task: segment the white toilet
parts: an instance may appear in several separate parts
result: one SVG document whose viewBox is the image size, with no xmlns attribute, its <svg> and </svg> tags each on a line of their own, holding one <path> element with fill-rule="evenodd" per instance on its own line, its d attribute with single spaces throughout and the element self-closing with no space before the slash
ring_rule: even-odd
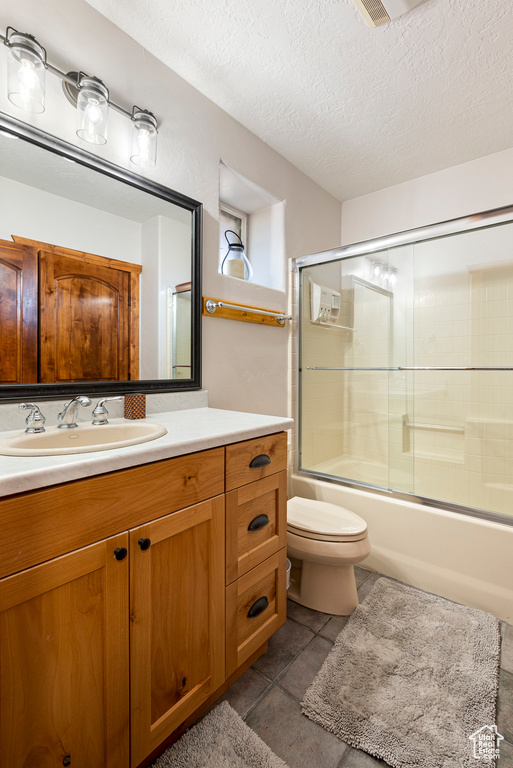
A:
<svg viewBox="0 0 513 768">
<path fill-rule="evenodd" d="M 287 502 L 287 550 L 292 562 L 292 578 L 288 596 L 297 603 L 318 611 L 338 615 L 350 615 L 358 604 L 358 600 L 353 566 L 362 561 L 370 554 L 370 547 L 366 522 L 353 512 L 333 504 L 316 500 L 294 497 Z"/>
</svg>

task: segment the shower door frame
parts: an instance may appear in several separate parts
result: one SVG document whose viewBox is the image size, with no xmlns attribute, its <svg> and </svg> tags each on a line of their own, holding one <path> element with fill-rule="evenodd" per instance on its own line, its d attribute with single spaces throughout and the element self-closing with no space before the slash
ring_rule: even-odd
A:
<svg viewBox="0 0 513 768">
<path fill-rule="evenodd" d="M 302 362 L 302 336 L 303 300 L 301 288 L 301 270 L 305 268 L 359 256 L 363 256 L 403 245 L 410 245 L 451 235 L 490 228 L 513 222 L 513 205 L 511 205 L 396 233 L 301 257 L 292 260 L 294 275 L 294 288 L 297 299 L 298 317 L 298 331 L 295 342 L 295 350 L 299 364 L 296 377 L 298 395 L 296 407 L 296 422 L 298 426 L 296 433 L 296 454 L 298 458 L 298 465 L 295 469 L 299 474 L 326 482 L 381 495 L 389 498 L 416 503 L 425 506 L 462 514 L 513 527 L 513 516 L 422 496 L 412 492 L 395 490 L 362 482 L 339 478 L 316 471 L 300 468 L 299 463 L 301 454 L 302 436 L 302 388 L 301 384 Z M 416 371 L 429 370 L 452 371 L 513 371 L 513 367 L 435 366 L 391 366 L 374 368 L 370 367 L 364 370 L 397 371 Z M 347 371 L 362 370 L 362 368 L 309 366 L 308 370 L 334 370 Z"/>
</svg>

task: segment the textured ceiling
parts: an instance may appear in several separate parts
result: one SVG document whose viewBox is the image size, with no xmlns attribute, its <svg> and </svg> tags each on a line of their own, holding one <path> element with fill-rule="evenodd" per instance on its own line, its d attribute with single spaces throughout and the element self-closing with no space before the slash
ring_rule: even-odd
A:
<svg viewBox="0 0 513 768">
<path fill-rule="evenodd" d="M 513 3 L 509 0 L 428 0 L 396 20 L 375 29 L 368 28 L 352 0 L 160 0 L 86 0 L 94 7 L 195 87 L 340 200 L 348 199 L 513 146 Z"/>
</svg>

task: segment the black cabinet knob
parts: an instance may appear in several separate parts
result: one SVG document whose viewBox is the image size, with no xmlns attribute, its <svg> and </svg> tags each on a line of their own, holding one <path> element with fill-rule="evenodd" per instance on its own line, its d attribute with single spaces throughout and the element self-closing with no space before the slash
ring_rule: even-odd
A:
<svg viewBox="0 0 513 768">
<path fill-rule="evenodd" d="M 68 755 L 63 758 L 63 765 L 66 766 L 70 766 L 71 764 L 71 757 L 72 756 Z"/>
<path fill-rule="evenodd" d="M 249 523 L 248 527 L 248 531 L 256 531 L 261 529 L 269 524 L 269 517 L 265 514 L 261 514 L 256 517 Z"/>
<path fill-rule="evenodd" d="M 116 559 L 116 560 L 120 561 L 124 560 L 127 555 L 127 549 L 124 547 L 119 547 L 114 550 L 114 555 Z M 64 763 L 65 765 L 69 765 L 69 763 Z"/>
<path fill-rule="evenodd" d="M 146 551 L 150 546 L 152 541 L 148 538 L 142 538 L 140 539 L 139 539 L 138 543 L 142 551 Z"/>
<path fill-rule="evenodd" d="M 247 614 L 247 617 L 250 618 L 256 617 L 266 610 L 269 604 L 268 598 L 266 596 L 262 596 L 251 606 Z"/>
<path fill-rule="evenodd" d="M 271 458 L 266 454 L 262 454 L 257 456 L 252 459 L 249 465 L 250 468 L 258 468 L 266 466 L 271 463 Z"/>
</svg>

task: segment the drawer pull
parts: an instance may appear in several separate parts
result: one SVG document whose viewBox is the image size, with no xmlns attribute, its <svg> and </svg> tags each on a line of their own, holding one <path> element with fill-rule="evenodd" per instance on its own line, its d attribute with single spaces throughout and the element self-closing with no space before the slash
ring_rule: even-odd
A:
<svg viewBox="0 0 513 768">
<path fill-rule="evenodd" d="M 249 465 L 250 468 L 258 468 L 263 467 L 269 465 L 271 461 L 270 457 L 266 454 L 262 454 L 253 458 Z"/>
<path fill-rule="evenodd" d="M 139 546 L 142 551 L 146 551 L 149 548 L 151 544 L 151 540 L 148 538 L 140 538 L 138 542 Z"/>
<path fill-rule="evenodd" d="M 269 604 L 268 598 L 265 596 L 260 597 L 250 608 L 247 614 L 247 617 L 250 618 L 256 617 L 266 610 Z"/>
<path fill-rule="evenodd" d="M 126 548 L 124 547 L 119 548 L 119 547 L 114 550 L 114 554 L 116 561 L 120 561 L 124 560 L 128 553 Z"/>
<path fill-rule="evenodd" d="M 261 514 L 256 517 L 249 523 L 248 527 L 248 531 L 256 531 L 261 529 L 268 525 L 270 521 L 266 514 Z"/>
</svg>

